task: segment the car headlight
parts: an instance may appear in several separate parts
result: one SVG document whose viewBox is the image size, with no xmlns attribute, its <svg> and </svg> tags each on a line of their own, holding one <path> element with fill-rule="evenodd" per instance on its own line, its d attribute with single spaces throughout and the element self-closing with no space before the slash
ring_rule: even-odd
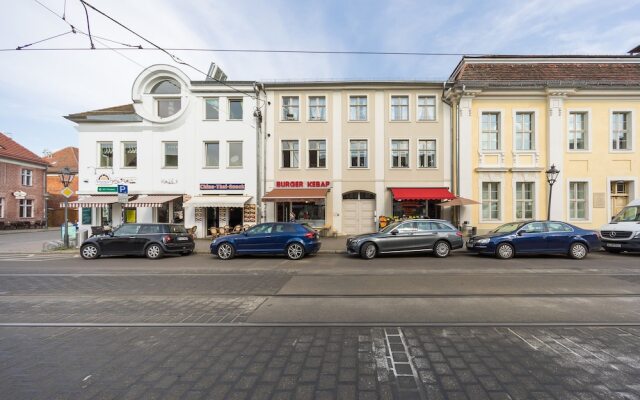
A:
<svg viewBox="0 0 640 400">
<path fill-rule="evenodd" d="M 640 231 L 636 233 L 633 237 L 633 238 L 637 238 L 640 239 Z"/>
<path fill-rule="evenodd" d="M 487 244 L 491 241 L 490 240 L 489 238 L 482 238 L 484 239 L 480 239 L 475 242 L 477 244 Z"/>
</svg>

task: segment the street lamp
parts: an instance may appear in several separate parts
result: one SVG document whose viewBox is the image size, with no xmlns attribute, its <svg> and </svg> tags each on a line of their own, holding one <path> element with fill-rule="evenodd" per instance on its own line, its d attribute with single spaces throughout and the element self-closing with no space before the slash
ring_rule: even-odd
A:
<svg viewBox="0 0 640 400">
<path fill-rule="evenodd" d="M 555 183 L 560 172 L 555 166 L 555 164 L 552 164 L 550 168 L 546 171 L 545 170 L 546 177 L 550 187 L 549 190 L 548 211 L 547 216 L 547 220 L 550 220 L 550 214 L 552 194 L 552 190 L 554 183 Z"/>
<path fill-rule="evenodd" d="M 61 182 L 66 189 L 74 178 L 76 173 L 71 171 L 68 167 L 63 167 L 58 174 Z M 64 244 L 65 248 L 69 248 L 68 222 L 68 198 L 69 197 L 65 196 L 64 221 Z"/>
</svg>

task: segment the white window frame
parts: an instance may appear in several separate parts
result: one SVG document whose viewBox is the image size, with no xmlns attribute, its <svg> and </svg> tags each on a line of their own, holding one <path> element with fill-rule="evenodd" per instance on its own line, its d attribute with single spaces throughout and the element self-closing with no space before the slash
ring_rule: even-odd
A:
<svg viewBox="0 0 640 400">
<path fill-rule="evenodd" d="M 418 93 L 415 100 L 416 106 L 415 108 L 416 112 L 416 122 L 429 123 L 438 122 L 439 118 L 438 117 L 438 113 L 439 109 L 438 104 L 438 96 L 434 94 Z M 420 107 L 429 107 L 427 106 L 420 106 L 419 101 L 421 97 L 430 97 L 434 98 L 434 119 L 420 119 Z"/>
<path fill-rule="evenodd" d="M 221 156 L 220 147 L 220 141 L 210 140 L 205 140 L 207 141 L 203 141 L 203 168 L 206 169 L 219 169 L 220 167 Z M 210 144 L 218 144 L 218 165 L 216 166 L 211 165 L 207 165 L 207 145 Z"/>
<path fill-rule="evenodd" d="M 244 98 L 242 97 L 227 97 L 227 121 L 243 121 L 244 117 L 245 108 L 244 105 Z M 242 105 L 242 114 L 240 118 L 231 118 L 231 103 L 234 101 L 240 101 Z"/>
<path fill-rule="evenodd" d="M 33 186 L 33 170 L 26 168 L 22 168 L 21 171 L 21 185 L 29 187 Z"/>
<path fill-rule="evenodd" d="M 306 96 L 306 103 L 307 119 L 306 117 L 307 122 L 316 123 L 324 123 L 328 121 L 328 96 L 325 94 L 310 94 Z M 317 98 L 315 97 L 324 98 L 324 119 L 311 119 L 311 98 Z M 312 107 L 318 107 L 317 105 Z"/>
<path fill-rule="evenodd" d="M 291 122 L 300 122 L 302 118 L 301 117 L 302 107 L 301 96 L 292 94 L 282 94 L 280 97 L 280 122 L 290 123 Z M 286 98 L 293 98 L 297 99 L 298 105 L 297 103 L 297 108 L 298 114 L 296 119 L 288 119 L 284 118 L 284 107 L 285 109 L 284 100 Z M 287 106 L 290 107 L 292 106 Z"/>
<path fill-rule="evenodd" d="M 162 150 L 161 155 L 162 153 L 162 168 L 165 169 L 175 169 L 179 168 L 180 162 L 180 156 L 179 152 L 180 150 L 180 146 L 179 141 L 175 140 L 166 140 L 168 141 L 163 141 L 161 142 Z M 170 143 L 176 143 L 178 147 L 177 164 L 176 166 L 167 166 L 166 163 L 166 145 Z"/>
<path fill-rule="evenodd" d="M 370 154 L 370 148 L 369 144 L 370 142 L 368 138 L 360 138 L 354 137 L 352 138 L 348 138 L 347 145 L 348 143 L 348 151 L 346 151 L 348 169 L 363 170 L 370 169 L 370 163 L 371 159 Z M 352 166 L 351 161 L 351 141 L 364 141 L 366 144 L 366 166 L 362 167 L 356 166 Z"/>
<path fill-rule="evenodd" d="M 537 215 L 537 182 L 533 180 L 517 180 L 513 182 L 513 215 L 514 221 L 535 220 Z M 518 200 L 518 184 L 532 184 L 532 196 L 531 200 Z M 532 213 L 531 217 L 523 217 L 519 218 L 517 217 L 518 205 L 519 202 L 524 203 L 528 202 L 532 202 Z M 524 213 L 524 207 L 523 209 L 523 215 Z"/>
<path fill-rule="evenodd" d="M 293 170 L 300 169 L 303 161 L 302 158 L 302 154 L 303 152 L 301 144 L 301 140 L 296 138 L 282 138 L 279 143 L 280 147 L 280 169 L 289 170 Z M 283 144 L 285 141 L 290 142 L 298 142 L 298 165 L 294 167 L 290 166 L 291 167 L 284 167 L 284 149 Z M 296 150 L 286 150 L 290 152 L 294 152 Z M 290 159 L 293 160 L 293 158 Z"/>
<path fill-rule="evenodd" d="M 243 141 L 239 140 L 232 140 L 226 142 L 227 144 L 227 168 L 232 169 L 242 169 L 244 166 L 244 146 Z M 238 144 L 236 143 L 240 143 L 241 147 L 241 161 L 240 165 L 231 165 L 231 145 L 234 144 Z"/>
<path fill-rule="evenodd" d="M 504 154 L 504 109 L 479 109 L 478 112 L 478 148 L 480 153 L 489 154 Z M 497 120 L 499 125 L 498 134 L 498 149 L 482 149 L 482 115 L 486 113 L 497 113 L 499 116 Z"/>
<path fill-rule="evenodd" d="M 439 143 L 437 138 L 418 138 L 416 141 L 416 168 L 423 170 L 435 170 L 439 169 L 439 149 L 438 147 Z M 431 141 L 435 142 L 435 167 L 420 167 L 420 141 Z"/>
<path fill-rule="evenodd" d="M 208 121 L 219 121 L 220 119 L 220 115 L 222 111 L 222 107 L 220 106 L 221 102 L 221 97 L 215 96 L 211 96 L 203 98 L 203 120 Z M 207 104 L 208 100 L 217 100 L 218 102 L 218 118 L 208 118 L 207 115 Z"/>
<path fill-rule="evenodd" d="M 328 157 L 328 143 L 327 139 L 321 138 L 317 138 L 319 139 L 307 139 L 307 147 L 306 145 L 307 151 L 307 167 L 308 169 L 317 170 L 324 170 L 328 169 L 329 160 Z M 311 158 L 310 153 L 311 149 L 310 142 L 312 142 L 313 141 L 324 141 L 325 143 L 325 166 L 323 167 L 311 167 L 310 164 Z M 318 162 L 319 160 L 319 156 L 317 160 Z"/>
<path fill-rule="evenodd" d="M 592 216 L 592 209 L 591 211 L 592 203 L 592 184 L 590 178 L 584 178 L 580 179 L 573 179 L 567 180 L 566 187 L 566 200 L 567 220 L 585 223 L 590 223 Z M 586 183 L 587 185 L 586 195 L 585 218 L 571 218 L 571 183 Z"/>
<path fill-rule="evenodd" d="M 572 153 L 590 153 L 592 148 L 592 133 L 593 129 L 592 120 L 592 112 L 591 108 L 571 108 L 567 110 L 566 133 L 565 139 L 566 147 L 566 151 Z M 585 122 L 586 126 L 585 136 L 586 144 L 585 149 L 570 149 L 570 138 L 571 124 L 570 117 L 572 113 L 586 114 Z"/>
<path fill-rule="evenodd" d="M 504 186 L 505 188 L 504 179 L 498 180 L 479 180 L 479 194 L 480 200 L 479 221 L 483 223 L 503 223 L 504 214 L 504 210 L 505 198 L 504 200 L 505 193 Z M 484 217 L 482 208 L 483 204 L 483 184 L 486 183 L 498 184 L 499 189 L 498 200 L 499 210 L 499 214 L 498 219 L 485 219 Z"/>
<path fill-rule="evenodd" d="M 18 218 L 25 218 L 29 219 L 30 218 L 34 218 L 35 212 L 35 200 L 33 199 L 22 199 L 18 200 Z M 28 206 L 27 206 L 26 202 L 31 202 L 30 211 L 30 215 L 25 216 L 21 216 L 22 211 L 23 207 L 22 203 L 24 200 L 25 204 L 24 206 L 26 210 Z"/>
<path fill-rule="evenodd" d="M 628 153 L 634 151 L 635 143 L 635 129 L 636 131 L 634 120 L 635 122 L 635 114 L 633 109 L 614 109 L 609 109 L 609 134 L 608 139 L 609 145 L 608 145 L 610 153 Z M 628 113 L 628 126 L 630 123 L 630 127 L 628 127 L 628 140 L 627 138 L 628 148 L 626 149 L 613 149 L 612 143 L 613 131 L 613 117 L 614 113 Z"/>
<path fill-rule="evenodd" d="M 0 197 L 0 218 L 5 218 L 5 199 L 4 197 Z"/>
<path fill-rule="evenodd" d="M 347 110 L 348 122 L 354 122 L 358 123 L 369 122 L 370 116 L 370 99 L 368 94 L 348 94 L 347 99 Z M 366 111 L 366 118 L 361 120 L 362 119 L 351 119 L 351 106 L 350 101 L 352 97 L 364 97 L 366 100 L 366 105 L 364 106 Z M 360 107 L 362 106 L 357 106 Z"/>
<path fill-rule="evenodd" d="M 411 95 L 404 93 L 390 93 L 389 96 L 389 111 L 388 109 L 389 114 L 388 121 L 391 122 L 403 122 L 401 123 L 411 122 Z M 392 119 L 392 111 L 394 107 L 393 102 L 393 97 L 402 97 L 407 99 L 407 103 L 406 107 L 407 113 L 407 119 Z M 405 107 L 404 105 L 394 106 L 397 107 Z"/>
<path fill-rule="evenodd" d="M 537 110 L 533 109 L 513 109 L 512 112 L 512 128 L 513 136 L 512 134 L 513 141 L 512 145 L 513 147 L 513 151 L 519 153 L 536 153 L 539 147 L 538 144 L 538 114 Z M 532 127 L 531 134 L 531 149 L 518 149 L 517 146 L 518 135 L 517 130 L 517 118 L 518 114 L 531 114 L 531 123 Z M 502 135 L 502 132 L 499 133 Z"/>
<path fill-rule="evenodd" d="M 115 158 L 114 150 L 113 141 L 98 141 L 97 144 L 97 151 L 98 161 L 97 163 L 98 167 L 96 168 L 107 169 L 112 169 L 114 164 Z M 111 144 L 111 149 L 112 153 L 111 158 L 111 165 L 105 166 L 103 166 L 101 162 L 102 152 L 102 144 Z"/>
<path fill-rule="evenodd" d="M 164 120 L 176 116 L 182 109 L 182 99 L 179 95 L 177 98 L 175 94 L 170 94 L 172 95 L 166 94 L 168 95 L 153 95 L 154 99 L 155 112 L 155 116 L 160 119 Z M 172 101 L 178 100 L 180 106 L 178 110 L 174 113 L 170 115 L 166 116 L 160 116 L 160 107 L 159 105 L 161 101 L 171 100 Z"/>
<path fill-rule="evenodd" d="M 407 138 L 389 138 L 389 156 L 390 154 L 389 163 L 389 168 L 396 170 L 396 169 L 403 170 L 411 169 L 411 140 Z M 408 145 L 408 149 L 406 150 L 407 156 L 407 167 L 399 167 L 401 166 L 395 167 L 393 165 L 393 141 L 405 141 Z"/>
<path fill-rule="evenodd" d="M 135 169 L 137 168 L 138 160 L 138 155 L 137 151 L 138 151 L 137 141 L 133 140 L 135 141 L 127 140 L 129 141 L 122 141 L 121 144 L 121 159 L 122 157 L 121 164 L 121 168 L 126 169 Z M 136 147 L 136 166 L 131 166 L 133 167 L 127 166 L 125 165 L 126 161 L 125 153 L 126 151 L 126 145 L 133 143 L 134 143 Z"/>
</svg>

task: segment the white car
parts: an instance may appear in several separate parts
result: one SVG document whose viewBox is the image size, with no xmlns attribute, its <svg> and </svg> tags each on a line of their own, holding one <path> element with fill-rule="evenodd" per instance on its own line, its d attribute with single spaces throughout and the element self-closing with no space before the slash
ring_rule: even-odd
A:
<svg viewBox="0 0 640 400">
<path fill-rule="evenodd" d="M 600 230 L 602 245 L 605 250 L 612 253 L 618 253 L 624 251 L 640 251 L 640 200 L 634 200 L 626 206 L 612 219 L 610 223 L 603 225 Z"/>
</svg>

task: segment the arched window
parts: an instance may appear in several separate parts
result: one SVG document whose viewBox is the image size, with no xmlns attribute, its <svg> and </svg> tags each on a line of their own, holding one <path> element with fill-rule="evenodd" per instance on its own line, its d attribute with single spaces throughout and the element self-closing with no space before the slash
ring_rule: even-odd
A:
<svg viewBox="0 0 640 400">
<path fill-rule="evenodd" d="M 154 85 L 150 92 L 153 94 L 180 94 L 181 92 L 180 84 L 176 80 L 172 79 L 167 79 L 161 81 Z"/>
<path fill-rule="evenodd" d="M 152 88 L 150 93 L 154 96 L 156 114 L 161 118 L 167 118 L 177 113 L 181 108 L 181 101 L 180 97 L 174 97 L 181 94 L 181 88 L 179 83 L 173 79 L 165 79 L 155 84 Z"/>
<path fill-rule="evenodd" d="M 352 192 L 347 192 L 342 195 L 343 199 L 351 199 L 360 200 L 371 199 L 375 199 L 376 197 L 375 193 L 370 192 L 366 191 L 350 191 Z"/>
</svg>

